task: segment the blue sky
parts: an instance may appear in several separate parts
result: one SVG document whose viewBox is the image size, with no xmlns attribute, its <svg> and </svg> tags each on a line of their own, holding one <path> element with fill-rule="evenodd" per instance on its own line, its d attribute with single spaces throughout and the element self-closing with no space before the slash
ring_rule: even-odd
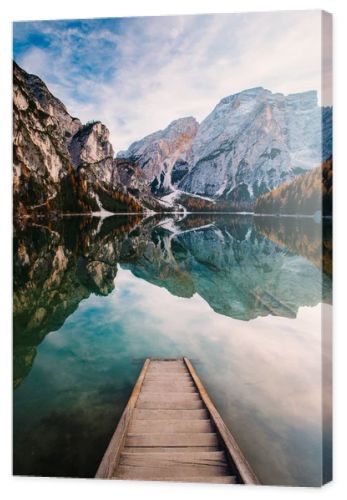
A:
<svg viewBox="0 0 347 500">
<path fill-rule="evenodd" d="M 319 94 L 321 80 L 320 69 L 320 11 L 286 11 L 269 13 L 130 18 L 21 22 L 14 23 L 14 58 L 25 70 L 41 77 L 56 96 L 62 100 L 71 114 L 78 117 L 84 122 L 95 119 L 101 120 L 110 129 L 112 142 L 116 151 L 127 148 L 132 142 L 154 131 L 165 127 L 176 118 L 193 115 L 200 121 L 211 111 L 221 98 L 247 88 L 262 86 L 276 92 L 289 93 L 315 89 Z"/>
</svg>

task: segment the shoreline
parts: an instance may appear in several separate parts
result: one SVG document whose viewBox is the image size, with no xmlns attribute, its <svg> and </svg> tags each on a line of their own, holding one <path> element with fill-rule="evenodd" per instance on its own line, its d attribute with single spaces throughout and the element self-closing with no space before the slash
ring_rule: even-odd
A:
<svg viewBox="0 0 347 500">
<path fill-rule="evenodd" d="M 152 212 L 149 213 L 145 212 L 106 212 L 79 213 L 40 214 L 34 215 L 13 216 L 13 221 L 18 220 L 50 219 L 55 219 L 73 217 L 85 217 L 105 219 L 115 216 L 138 216 L 146 218 L 152 216 L 156 216 L 160 215 L 164 216 L 173 215 L 220 215 L 239 215 L 257 217 L 289 218 L 295 218 L 299 219 L 304 218 L 316 219 L 317 217 L 313 213 L 312 215 L 306 214 L 276 214 L 239 211 L 200 211 L 184 212 L 180 211 L 158 212 Z M 333 215 L 319 215 L 318 220 L 323 219 L 332 219 Z"/>
</svg>

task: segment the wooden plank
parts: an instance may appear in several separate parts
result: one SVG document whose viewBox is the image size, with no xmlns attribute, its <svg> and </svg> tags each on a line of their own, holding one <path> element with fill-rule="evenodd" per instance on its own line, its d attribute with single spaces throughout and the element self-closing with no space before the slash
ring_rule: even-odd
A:
<svg viewBox="0 0 347 500">
<path fill-rule="evenodd" d="M 168 384 L 168 385 L 173 381 L 180 384 L 182 383 L 189 384 L 194 386 L 195 385 L 192 379 L 188 373 L 188 375 L 184 374 L 178 375 L 176 374 L 175 373 L 173 377 L 171 374 L 163 374 L 161 377 L 160 375 L 156 376 L 155 374 L 153 375 L 148 374 L 145 381 L 147 383 L 159 383 Z"/>
<path fill-rule="evenodd" d="M 155 379 L 148 377 L 146 377 L 145 382 L 145 384 L 153 384 L 151 385 L 157 384 L 166 385 L 170 386 L 172 384 L 179 385 L 183 384 L 183 385 L 191 387 L 195 387 L 195 385 L 190 377 L 177 377 L 169 379 L 160 377 L 159 377 Z"/>
<path fill-rule="evenodd" d="M 143 385 L 142 391 L 146 389 L 152 389 L 157 388 L 162 390 L 166 390 L 175 392 L 179 392 L 183 390 L 185 393 L 187 390 L 192 391 L 197 391 L 197 390 L 194 384 L 190 382 L 178 382 L 174 381 L 170 383 L 163 381 L 160 380 L 156 381 L 146 381 L 146 379 Z"/>
<path fill-rule="evenodd" d="M 98 470 L 96 477 L 123 479 L 140 479 L 203 482 L 220 482 L 231 483 L 242 482 L 255 484 L 259 482 L 224 423 L 209 397 L 193 367 L 187 358 L 171 360 L 146 360 L 127 405 Z M 221 447 L 224 443 L 225 452 Z"/>
<path fill-rule="evenodd" d="M 147 389 L 154 389 L 157 387 L 160 389 L 168 390 L 172 390 L 177 389 L 173 392 L 179 392 L 182 390 L 186 391 L 186 389 L 190 390 L 197 391 L 197 389 L 194 384 L 192 384 L 189 382 L 182 382 L 174 380 L 171 382 L 164 382 L 160 380 L 149 380 L 144 383 L 143 386 L 142 390 Z"/>
<path fill-rule="evenodd" d="M 169 384 L 174 382 L 176 383 L 187 382 L 191 382 L 191 377 L 187 375 L 178 375 L 176 374 L 175 376 L 169 375 L 165 375 L 159 376 L 153 375 L 146 377 L 146 382 L 161 382 Z"/>
<path fill-rule="evenodd" d="M 166 392 L 154 392 L 150 391 L 146 392 L 141 391 L 137 401 L 196 401 L 201 401 L 201 399 L 198 392 L 194 393 L 176 392 L 164 393 Z"/>
<path fill-rule="evenodd" d="M 183 364 L 179 366 L 177 365 L 172 366 L 165 363 L 166 364 L 160 365 L 156 365 L 153 363 L 150 367 L 149 369 L 152 374 L 152 372 L 165 373 L 176 372 L 183 373 L 187 373 L 187 367 L 183 365 Z"/>
<path fill-rule="evenodd" d="M 150 369 L 151 373 L 153 372 L 164 373 L 176 373 L 176 372 L 184 374 L 188 373 L 187 367 L 183 365 L 181 366 L 164 366 L 166 365 L 160 366 L 154 366 L 152 365 Z"/>
<path fill-rule="evenodd" d="M 168 396 L 172 395 L 172 396 L 184 393 L 189 395 L 190 393 L 193 397 L 195 395 L 199 396 L 198 390 L 196 388 L 188 387 L 181 387 L 177 386 L 175 391 L 175 387 L 171 387 L 172 391 L 165 392 Z M 151 386 L 147 386 L 143 388 L 141 392 L 141 396 L 143 395 L 144 391 L 149 392 L 153 394 L 159 394 L 163 392 L 163 390 L 156 390 L 156 387 L 160 389 L 160 385 L 155 385 Z M 193 389 L 193 392 L 190 390 Z M 164 391 L 166 390 L 165 388 Z"/>
<path fill-rule="evenodd" d="M 131 466 L 119 464 L 115 476 L 121 479 L 138 479 L 159 480 L 169 476 L 171 479 L 182 479 L 189 478 L 190 476 L 207 478 L 205 477 L 215 477 L 228 475 L 228 470 L 227 466 L 213 465 L 206 466 L 194 465 L 172 465 L 169 467 Z"/>
<path fill-rule="evenodd" d="M 154 420 L 158 419 L 163 420 L 174 419 L 185 420 L 208 419 L 209 415 L 205 408 L 201 409 L 190 409 L 186 410 L 182 409 L 146 409 L 134 408 L 133 419 Z"/>
<path fill-rule="evenodd" d="M 172 388 L 171 390 L 168 388 L 163 388 L 159 387 L 155 386 L 157 387 L 147 387 L 142 389 L 141 394 L 141 395 L 150 397 L 150 395 L 154 395 L 158 396 L 160 395 L 164 396 L 168 396 L 170 400 L 170 395 L 175 396 L 173 395 L 178 394 L 185 395 L 186 397 L 193 396 L 198 396 L 198 399 L 200 399 L 199 394 L 197 390 L 193 388 L 181 388 L 181 390 L 178 388 Z"/>
<path fill-rule="evenodd" d="M 191 377 L 188 371 L 188 370 L 178 370 L 170 371 L 160 370 L 156 369 L 158 370 L 152 370 L 148 373 L 148 377 L 152 377 L 164 376 L 171 377 L 175 376 L 186 377 L 190 379 L 191 381 Z"/>
<path fill-rule="evenodd" d="M 164 394 L 168 395 L 178 393 L 178 392 L 182 394 L 189 395 L 199 395 L 197 390 L 193 387 L 180 387 L 182 388 L 176 387 L 154 386 L 147 386 L 142 389 L 141 394 Z"/>
<path fill-rule="evenodd" d="M 147 479 L 145 478 L 140 479 L 138 478 L 130 478 L 133 480 L 143 480 L 167 482 L 186 483 L 193 483 L 216 484 L 236 484 L 237 482 L 235 476 L 231 476 L 201 477 L 200 476 L 196 477 L 178 478 L 166 477 L 162 476 L 164 477 Z M 126 480 L 126 478 L 119 478 L 115 477 L 112 479 L 119 480 Z"/>
<path fill-rule="evenodd" d="M 187 371 L 177 372 L 169 372 L 165 371 L 165 372 L 152 371 L 146 376 L 147 380 L 148 380 L 152 378 L 156 379 L 161 378 L 169 380 L 171 380 L 175 378 L 182 380 L 187 380 L 192 381 L 192 378 Z"/>
<path fill-rule="evenodd" d="M 151 360 L 147 359 L 144 364 L 128 402 L 118 424 L 115 432 L 112 437 L 108 447 L 103 457 L 95 477 L 98 478 L 108 478 L 112 477 L 113 472 L 119 460 L 121 448 L 122 448 L 129 424 L 131 420 L 133 411 L 140 393 L 142 384 Z"/>
<path fill-rule="evenodd" d="M 188 371 L 172 372 L 165 372 L 161 371 L 161 372 L 156 371 L 152 371 L 150 372 L 149 372 L 146 378 L 148 379 L 153 378 L 157 378 L 161 377 L 171 379 L 175 377 L 182 379 L 190 380 L 191 381 L 192 379 Z"/>
<path fill-rule="evenodd" d="M 134 446 L 138 447 L 141 446 L 157 446 L 161 447 L 178 446 L 218 446 L 218 440 L 215 433 L 186 433 L 168 434 L 164 433 L 152 434 L 132 434 L 128 433 L 125 440 L 125 447 Z"/>
<path fill-rule="evenodd" d="M 187 367 L 191 375 L 203 401 L 206 406 L 219 434 L 225 445 L 231 464 L 235 464 L 236 467 L 242 481 L 246 484 L 260 484 L 259 480 L 247 461 L 240 449 L 235 439 L 221 417 L 211 400 L 207 392 L 201 382 L 194 368 L 188 359 L 184 358 Z"/>
<path fill-rule="evenodd" d="M 154 420 L 150 421 L 133 419 L 129 426 L 128 431 L 130 433 L 156 433 L 161 432 L 166 433 L 197 432 L 201 433 L 206 432 L 210 433 L 214 431 L 210 420 Z"/>
<path fill-rule="evenodd" d="M 164 467 L 169 467 L 173 465 L 205 465 L 203 466 L 213 465 L 228 466 L 224 451 L 210 452 L 201 452 L 172 453 L 166 453 L 162 454 L 154 453 L 136 453 L 122 452 L 120 458 L 119 465 L 137 466 Z"/>
<path fill-rule="evenodd" d="M 204 405 L 201 400 L 197 401 L 185 400 L 169 400 L 165 401 L 161 400 L 147 400 L 141 399 L 136 403 L 136 407 L 142 409 L 170 409 L 175 410 L 179 409 L 183 410 L 198 409 L 203 409 Z"/>
<path fill-rule="evenodd" d="M 169 454 L 186 453 L 209 452 L 220 452 L 220 446 L 195 446 L 173 447 L 166 447 L 150 446 L 148 447 L 124 447 L 124 452 L 129 453 L 135 453 L 158 454 Z"/>
<path fill-rule="evenodd" d="M 172 361 L 166 360 L 151 360 L 152 364 L 152 367 L 178 367 L 176 366 L 186 368 L 183 358 L 180 360 L 170 360 Z"/>
<path fill-rule="evenodd" d="M 168 366 L 172 367 L 173 366 L 178 366 L 186 368 L 184 362 L 183 358 L 179 360 L 165 359 L 167 360 L 159 359 L 160 360 L 151 359 L 151 365 L 152 367 L 165 366 L 165 367 Z"/>
</svg>

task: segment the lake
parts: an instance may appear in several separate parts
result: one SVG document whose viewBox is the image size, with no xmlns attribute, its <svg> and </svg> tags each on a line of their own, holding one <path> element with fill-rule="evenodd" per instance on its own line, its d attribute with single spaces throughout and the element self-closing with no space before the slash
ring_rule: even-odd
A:
<svg viewBox="0 0 347 500">
<path fill-rule="evenodd" d="M 65 217 L 56 221 L 41 219 L 33 222 L 15 224 L 14 238 L 14 473 L 20 475 L 93 477 L 146 357 L 189 357 L 218 409 L 259 478 L 264 484 L 317 485 L 321 483 L 321 463 L 331 455 L 330 402 L 330 346 L 329 329 L 322 335 L 322 321 L 329 323 L 331 312 L 331 223 L 320 224 L 309 218 L 259 217 L 248 215 L 191 214 L 184 216 L 157 216 L 121 215 L 102 219 L 95 217 Z M 326 374 L 322 388 L 322 372 Z M 322 420 L 327 423 L 323 433 Z"/>
</svg>

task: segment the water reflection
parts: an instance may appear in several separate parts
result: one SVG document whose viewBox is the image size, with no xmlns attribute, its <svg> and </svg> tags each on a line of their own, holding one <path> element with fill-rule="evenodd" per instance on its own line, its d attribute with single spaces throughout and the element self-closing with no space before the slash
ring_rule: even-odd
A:
<svg viewBox="0 0 347 500">
<path fill-rule="evenodd" d="M 312 220 L 257 218 L 242 216 L 206 216 L 192 215 L 180 220 L 154 217 L 143 220 L 138 216 L 111 217 L 101 221 L 96 218 L 71 218 L 16 227 L 14 241 L 14 382 L 16 387 L 31 368 L 36 352 L 35 348 L 49 332 L 60 329 L 67 317 L 75 311 L 81 301 L 91 294 L 108 295 L 113 289 L 118 263 L 131 270 L 134 275 L 158 286 L 164 287 L 175 296 L 191 297 L 197 292 L 217 313 L 246 321 L 259 316 L 276 315 L 294 318 L 300 306 L 314 305 L 321 301 L 331 302 L 331 252 L 329 227 L 326 228 L 325 252 L 322 259 L 321 226 Z M 325 274 L 320 272 L 322 261 Z"/>
<path fill-rule="evenodd" d="M 128 397 L 144 357 L 187 355 L 192 358 L 218 407 L 262 481 L 271 484 L 318 484 L 321 459 L 321 314 L 322 302 L 331 303 L 331 249 L 329 241 L 329 223 L 324 230 L 325 238 L 322 251 L 320 224 L 308 219 L 253 218 L 248 216 L 193 215 L 181 218 L 125 216 L 104 219 L 74 218 L 16 226 L 14 242 L 14 383 L 16 388 L 14 402 L 14 469 L 17 474 L 93 476 L 100 459 Z"/>
</svg>

